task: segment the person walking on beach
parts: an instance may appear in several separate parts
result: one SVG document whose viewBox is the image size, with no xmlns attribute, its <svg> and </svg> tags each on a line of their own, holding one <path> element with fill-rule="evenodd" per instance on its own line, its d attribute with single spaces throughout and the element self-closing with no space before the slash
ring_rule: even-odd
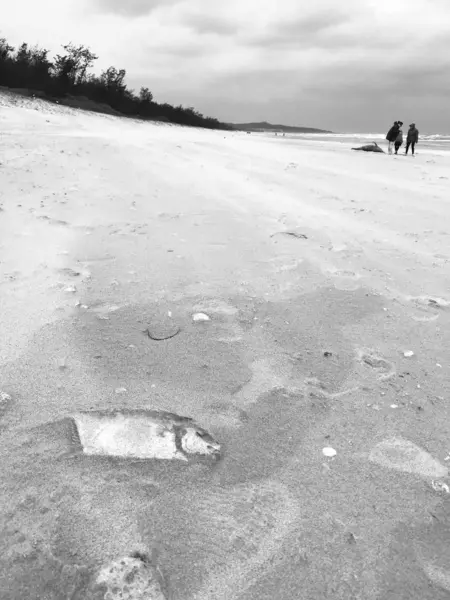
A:
<svg viewBox="0 0 450 600">
<path fill-rule="evenodd" d="M 386 136 L 386 138 L 389 142 L 388 151 L 389 154 L 392 154 L 392 145 L 394 144 L 398 134 L 398 132 L 400 128 L 400 124 L 402 125 L 403 123 L 396 121 L 392 127 L 391 127 Z"/>
<path fill-rule="evenodd" d="M 395 154 L 398 154 L 398 151 L 401 146 L 403 143 L 403 132 L 401 128 L 402 123 L 399 123 L 399 128 L 396 139 L 395 140 Z"/>
<path fill-rule="evenodd" d="M 410 126 L 407 134 L 406 145 L 405 155 L 409 154 L 408 153 L 409 148 L 411 145 L 411 150 L 413 157 L 414 155 L 414 150 L 415 146 L 418 142 L 419 133 L 414 123 L 413 122 Z"/>
</svg>

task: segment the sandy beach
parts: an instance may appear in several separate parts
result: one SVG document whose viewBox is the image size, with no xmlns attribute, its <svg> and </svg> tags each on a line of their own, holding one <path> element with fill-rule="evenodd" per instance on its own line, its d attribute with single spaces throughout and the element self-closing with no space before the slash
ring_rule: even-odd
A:
<svg viewBox="0 0 450 600">
<path fill-rule="evenodd" d="M 104 598 L 91 579 L 104 564 L 140 549 L 156 549 L 170 600 L 410 600 L 444 600 L 450 593 L 449 423 L 450 303 L 450 150 L 417 147 L 415 158 L 350 151 L 352 143 L 195 129 L 89 113 L 34 100 L 0 95 L 0 448 L 0 595 L 3 600 L 87 600 Z M 215 466 L 65 456 L 65 439 L 54 424 L 76 411 L 109 407 L 158 409 L 192 417 L 222 443 L 223 457 Z M 177 323 L 179 334 L 156 342 L 143 333 L 150 322 L 163 324 Z M 197 323 L 191 317 L 201 311 L 211 320 Z"/>
</svg>

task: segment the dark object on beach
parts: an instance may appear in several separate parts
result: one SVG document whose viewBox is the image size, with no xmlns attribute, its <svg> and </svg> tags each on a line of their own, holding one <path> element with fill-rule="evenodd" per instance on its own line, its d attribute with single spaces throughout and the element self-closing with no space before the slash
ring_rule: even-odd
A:
<svg viewBox="0 0 450 600">
<path fill-rule="evenodd" d="M 271 235 L 270 237 L 273 237 L 278 234 L 286 235 L 294 237 L 300 239 L 308 239 L 306 235 L 301 233 L 299 233 L 292 231 L 280 231 L 282 232 L 277 232 Z"/>
<path fill-rule="evenodd" d="M 409 299 L 419 306 L 430 307 L 437 309 L 442 309 L 444 310 L 450 308 L 450 302 L 442 298 L 437 297 L 420 296 L 416 297 L 413 297 Z"/>
<path fill-rule="evenodd" d="M 71 277 L 78 277 L 82 274 L 81 273 L 71 268 L 62 268 L 58 271 L 63 275 L 65 275 Z"/>
<path fill-rule="evenodd" d="M 351 545 L 356 544 L 356 539 L 355 535 L 351 532 L 350 532 L 347 537 L 347 543 Z"/>
<path fill-rule="evenodd" d="M 399 128 L 397 136 L 394 143 L 395 150 L 395 154 L 398 154 L 398 151 L 401 146 L 402 146 L 403 142 L 403 132 L 401 128 L 401 124 L 399 122 Z"/>
<path fill-rule="evenodd" d="M 169 310 L 169 313 L 163 314 L 156 314 L 152 316 L 148 323 L 148 327 L 143 332 L 151 339 L 157 341 L 161 341 L 170 339 L 176 336 L 181 331 L 180 327 L 173 318 Z"/>
<path fill-rule="evenodd" d="M 404 124 L 400 121 L 396 121 L 393 125 L 388 132 L 386 136 L 386 140 L 392 143 L 396 140 L 400 127 Z"/>
<path fill-rule="evenodd" d="M 384 153 L 384 151 L 380 148 L 376 142 L 374 142 L 371 144 L 365 145 L 361 147 L 357 148 L 352 148 L 352 150 L 370 152 Z"/>
<path fill-rule="evenodd" d="M 324 357 L 328 357 L 327 358 L 332 356 L 332 352 L 329 351 L 325 351 L 324 353 Z"/>
<path fill-rule="evenodd" d="M 387 139 L 389 143 L 388 150 L 388 154 L 392 154 L 392 147 L 396 140 L 403 125 L 403 122 L 399 121 L 396 121 L 387 133 L 386 138 Z"/>
<path fill-rule="evenodd" d="M 405 155 L 408 154 L 408 151 L 411 146 L 412 154 L 413 156 L 414 154 L 415 145 L 418 143 L 419 136 L 419 133 L 414 123 L 412 123 L 409 128 L 407 136 L 406 144 L 406 148 Z"/>
<path fill-rule="evenodd" d="M 178 325 L 174 324 L 158 324 L 148 327 L 145 331 L 149 338 L 155 341 L 161 341 L 173 338 L 182 330 Z"/>
</svg>

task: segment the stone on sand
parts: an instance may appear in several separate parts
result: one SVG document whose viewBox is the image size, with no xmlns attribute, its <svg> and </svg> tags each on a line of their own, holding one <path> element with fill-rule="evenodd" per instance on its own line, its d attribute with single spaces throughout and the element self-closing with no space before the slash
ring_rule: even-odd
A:
<svg viewBox="0 0 450 600">
<path fill-rule="evenodd" d="M 0 390 L 0 416 L 2 416 L 8 409 L 10 405 L 12 399 L 10 395 Z"/>
<path fill-rule="evenodd" d="M 410 441 L 399 437 L 384 440 L 375 446 L 370 453 L 369 460 L 374 463 L 387 468 L 418 475 L 424 477 L 439 478 L 448 476 L 448 469 L 430 454 Z"/>
<path fill-rule="evenodd" d="M 337 453 L 335 449 L 331 447 L 327 447 L 323 448 L 322 452 L 325 457 L 333 458 L 334 457 L 338 454 Z"/>
<path fill-rule="evenodd" d="M 106 585 L 107 589 L 105 596 L 108 600 L 167 600 L 163 590 L 163 583 L 161 575 L 157 568 L 150 560 L 143 556 L 136 554 L 135 556 L 127 557 L 120 559 L 109 564 L 102 568 L 97 578 L 97 583 Z"/>
<path fill-rule="evenodd" d="M 0 404 L 5 403 L 11 400 L 11 396 L 5 392 L 1 391 L 0 392 Z"/>
<path fill-rule="evenodd" d="M 438 480 L 433 480 L 431 483 L 432 488 L 437 492 L 440 493 L 450 494 L 450 488 L 448 484 L 444 481 Z"/>
<path fill-rule="evenodd" d="M 210 320 L 210 317 L 204 313 L 195 313 L 192 318 L 193 321 L 196 322 L 206 322 Z"/>
</svg>

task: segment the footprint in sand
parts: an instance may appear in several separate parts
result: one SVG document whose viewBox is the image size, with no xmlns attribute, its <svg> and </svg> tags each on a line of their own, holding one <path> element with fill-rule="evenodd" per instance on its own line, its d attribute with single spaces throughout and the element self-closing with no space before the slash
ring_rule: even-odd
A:
<svg viewBox="0 0 450 600">
<path fill-rule="evenodd" d="M 352 244 L 347 242 L 339 242 L 339 239 L 330 244 L 327 248 L 329 252 L 333 252 L 342 256 L 347 256 L 351 257 L 360 256 L 365 253 L 362 247 L 356 244 Z"/>
<path fill-rule="evenodd" d="M 109 235 L 128 235 L 133 234 L 144 235 L 148 233 L 148 227 L 147 223 L 140 224 L 126 223 L 119 226 L 116 224 L 112 224 L 109 226 L 110 232 L 109 230 Z"/>
<path fill-rule="evenodd" d="M 345 277 L 357 279 L 361 277 L 360 276 L 354 272 L 350 270 L 329 269 L 328 268 L 328 272 L 332 275 L 338 277 Z"/>
<path fill-rule="evenodd" d="M 279 376 L 280 366 L 269 359 L 262 359 L 256 361 L 251 364 L 252 374 L 251 380 L 242 387 L 233 397 L 233 402 L 241 408 L 245 408 L 257 402 L 261 395 L 269 391 L 284 388 L 289 373 L 285 373 Z"/>
<path fill-rule="evenodd" d="M 444 310 L 450 308 L 450 302 L 442 298 L 429 296 L 418 296 L 416 297 L 410 297 L 411 301 L 418 305 L 431 307 L 431 308 Z"/>
<path fill-rule="evenodd" d="M 7 283 L 16 281 L 22 275 L 20 271 L 16 270 L 8 273 L 5 273 L 3 277 L 3 281 L 0 282 L 0 284 L 5 284 Z"/>
<path fill-rule="evenodd" d="M 205 428 L 210 429 L 224 428 L 227 429 L 236 429 L 240 427 L 248 421 L 248 416 L 245 411 L 229 403 L 222 403 L 218 402 L 205 407 L 208 411 L 205 422 Z"/>
<path fill-rule="evenodd" d="M 400 437 L 394 437 L 382 441 L 372 449 L 369 455 L 369 460 L 374 463 L 386 468 L 417 475 L 421 477 L 437 479 L 448 477 L 448 469 L 430 454 L 410 441 Z"/>
<path fill-rule="evenodd" d="M 179 213 L 170 213 L 160 212 L 162 213 L 158 213 L 157 216 L 158 217 L 163 220 L 168 220 L 179 219 L 182 215 Z"/>
<path fill-rule="evenodd" d="M 234 306 L 220 299 L 213 298 L 209 298 L 194 304 L 192 309 L 194 313 L 201 312 L 205 311 L 214 314 L 221 314 L 229 316 L 233 316 L 238 313 L 238 309 Z"/>
<path fill-rule="evenodd" d="M 450 593 L 450 570 L 445 569 L 434 565 L 430 563 L 422 565 L 424 572 L 427 576 L 434 584 L 442 589 L 446 590 Z"/>
<path fill-rule="evenodd" d="M 361 275 L 351 270 L 340 269 L 331 267 L 331 268 L 326 269 L 326 273 L 335 280 L 333 284 L 336 289 L 344 291 L 353 291 L 361 287 L 359 280 L 361 279 Z"/>
<path fill-rule="evenodd" d="M 428 322 L 437 320 L 442 312 L 447 312 L 450 307 L 450 302 L 440 297 L 424 295 L 418 296 L 406 296 L 402 295 L 400 301 L 400 302 L 405 301 L 410 308 L 412 319 L 419 322 Z"/>
<path fill-rule="evenodd" d="M 313 377 L 304 379 L 305 387 L 298 388 L 292 387 L 287 387 L 286 390 L 291 393 L 306 393 L 309 398 L 319 400 L 326 400 L 330 401 L 338 399 L 359 390 L 359 386 L 355 386 L 338 392 L 331 393 L 326 390 L 326 385 L 317 378 Z"/>
<path fill-rule="evenodd" d="M 79 277 L 81 274 L 82 273 L 71 268 L 62 268 L 58 269 L 58 271 L 59 274 L 69 277 Z"/>
<path fill-rule="evenodd" d="M 409 301 L 418 307 L 431 309 L 435 311 L 444 310 L 448 310 L 450 307 L 450 302 L 442 298 L 438 297 L 429 296 L 423 295 L 425 296 L 408 297 Z"/>
<path fill-rule="evenodd" d="M 113 313 L 117 311 L 122 307 L 114 304 L 103 302 L 97 302 L 89 305 L 89 311 L 95 314 L 99 320 L 109 320 L 109 316 Z"/>
<path fill-rule="evenodd" d="M 277 269 L 278 272 L 293 271 L 297 269 L 303 263 L 303 259 L 297 259 L 290 263 L 285 263 L 278 266 Z"/>
<path fill-rule="evenodd" d="M 173 499 L 164 494 L 153 506 L 154 522 L 147 520 L 143 527 L 150 528 L 149 538 L 160 539 L 159 558 L 162 571 L 169 576 L 169 588 L 175 600 L 188 597 L 194 600 L 232 600 L 243 597 L 243 593 L 254 584 L 265 569 L 264 565 L 281 549 L 283 543 L 299 513 L 298 505 L 286 486 L 277 482 L 268 481 L 258 484 L 245 484 L 229 488 L 187 489 L 182 497 L 174 492 Z M 170 522 L 170 533 L 166 528 Z"/>
<path fill-rule="evenodd" d="M 73 278 L 81 278 L 82 280 L 86 280 L 91 279 L 91 273 L 87 270 L 86 269 L 76 270 L 69 267 L 65 267 L 67 268 L 61 268 L 57 270 L 58 273 L 66 277 Z"/>
<path fill-rule="evenodd" d="M 447 502 L 443 502 L 434 506 L 428 513 L 431 517 L 431 521 L 423 523 L 421 527 L 415 528 L 414 532 L 414 536 L 411 541 L 414 548 L 415 558 L 422 568 L 424 573 L 431 583 L 437 588 L 450 592 L 450 556 L 448 552 L 448 547 L 450 539 L 450 532 L 449 511 Z"/>
<path fill-rule="evenodd" d="M 67 226 L 70 224 L 69 223 L 63 220 L 54 219 L 44 215 L 40 216 L 37 216 L 37 219 L 44 220 L 48 222 L 49 224 L 59 226 Z"/>
<path fill-rule="evenodd" d="M 218 328 L 219 337 L 217 339 L 222 342 L 229 343 L 240 341 L 243 337 L 246 329 L 248 329 L 249 315 L 230 303 L 220 299 L 214 298 L 207 298 L 196 303 L 192 307 L 192 314 L 206 314 L 214 321 L 214 325 Z"/>
<path fill-rule="evenodd" d="M 394 377 L 396 373 L 396 366 L 391 362 L 369 350 L 360 349 L 357 352 L 358 361 L 367 367 L 369 367 L 377 373 L 377 379 L 382 380 L 386 380 Z"/>
</svg>

